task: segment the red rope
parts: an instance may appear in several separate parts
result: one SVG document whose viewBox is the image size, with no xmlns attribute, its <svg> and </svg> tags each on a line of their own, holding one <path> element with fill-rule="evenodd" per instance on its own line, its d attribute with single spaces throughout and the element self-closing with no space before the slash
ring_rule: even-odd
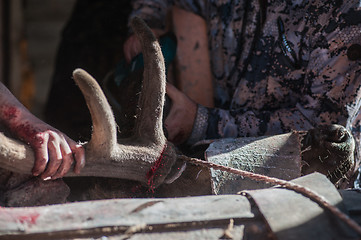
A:
<svg viewBox="0 0 361 240">
<path fill-rule="evenodd" d="M 315 192 L 308 188 L 288 181 L 276 178 L 250 172 L 242 170 L 224 166 L 208 162 L 198 159 L 185 156 L 179 156 L 180 159 L 194 164 L 209 168 L 214 168 L 212 169 L 224 171 L 252 179 L 258 181 L 269 183 L 275 185 L 279 185 L 287 189 L 289 189 L 299 193 L 307 197 L 317 203 L 322 207 L 328 210 L 337 217 L 344 222 L 353 229 L 361 236 L 361 226 L 359 225 L 352 219 L 347 215 L 342 212 L 336 207 L 331 204 L 323 197 L 319 195 Z"/>
<path fill-rule="evenodd" d="M 149 190 L 154 193 L 154 188 L 155 190 L 154 183 L 154 178 L 156 175 L 157 170 L 163 166 L 163 161 L 162 163 L 164 153 L 166 148 L 167 148 L 167 144 L 165 144 L 162 151 L 160 155 L 151 168 L 147 173 L 146 176 L 148 181 L 147 183 L 149 187 Z"/>
</svg>

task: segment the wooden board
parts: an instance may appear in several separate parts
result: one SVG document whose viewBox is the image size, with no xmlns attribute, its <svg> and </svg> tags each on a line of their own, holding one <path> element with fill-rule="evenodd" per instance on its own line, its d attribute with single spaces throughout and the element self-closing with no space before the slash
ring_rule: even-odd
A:
<svg viewBox="0 0 361 240">
<path fill-rule="evenodd" d="M 323 240 L 334 239 L 357 239 L 357 235 L 353 230 L 346 226 L 339 220 L 321 207 L 316 203 L 295 192 L 280 188 L 269 188 L 260 190 L 246 191 L 257 205 L 275 234 L 279 240 L 288 240 L 311 239 Z M 311 188 L 317 193 L 325 198 L 328 202 L 342 210 L 347 214 L 347 211 L 343 203 L 343 199 L 337 190 L 329 180 L 323 174 L 315 173 L 310 175 L 293 180 L 292 182 Z"/>
<path fill-rule="evenodd" d="M 351 229 L 345 226 L 334 216 L 326 212 L 319 206 L 306 197 L 289 190 L 281 188 L 271 188 L 267 189 L 248 191 L 243 195 L 227 195 L 175 198 L 131 199 L 119 199 L 83 202 L 39 207 L 21 208 L 0 208 L 0 239 L 53 239 L 100 238 L 105 236 L 110 239 L 224 239 L 231 236 L 235 239 L 313 239 L 317 235 L 317 239 L 352 239 L 356 236 Z M 345 210 L 340 195 L 333 185 L 323 175 L 316 173 L 294 180 L 298 183 L 315 191 L 324 197 L 330 202 Z M 360 209 L 361 201 L 361 194 L 352 196 L 354 205 L 353 209 Z"/>
<path fill-rule="evenodd" d="M 252 212 L 250 204 L 245 196 L 235 195 L 225 195 L 221 196 L 212 196 L 166 199 L 121 199 L 94 201 L 28 208 L 0 208 L 0 239 L 18 239 L 26 236 L 26 239 L 53 239 L 66 237 L 103 235 L 122 234 L 133 232 L 175 232 L 186 229 L 195 233 L 200 229 L 207 229 L 216 228 L 220 238 L 232 218 L 236 222 L 235 226 L 244 227 L 245 223 L 256 225 L 260 228 L 264 225 L 259 219 L 261 215 L 256 215 Z M 243 230 L 236 235 L 244 234 Z"/>
</svg>

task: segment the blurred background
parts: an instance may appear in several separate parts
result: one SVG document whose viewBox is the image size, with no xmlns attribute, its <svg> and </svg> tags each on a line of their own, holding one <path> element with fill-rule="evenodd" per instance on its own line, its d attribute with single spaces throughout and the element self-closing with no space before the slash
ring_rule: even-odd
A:
<svg viewBox="0 0 361 240">
<path fill-rule="evenodd" d="M 52 74 L 55 66 L 55 57 L 60 40 L 62 30 L 72 11 L 76 0 L 54 0 L 50 1 L 34 0 L 0 0 L 0 32 L 1 36 L 0 47 L 0 79 L 24 105 L 39 117 L 43 117 L 43 112 L 49 91 Z"/>
<path fill-rule="evenodd" d="M 71 78 L 73 70 L 80 67 L 87 71 L 96 79 L 106 92 L 110 92 L 123 108 L 115 116 L 123 136 L 127 136 L 132 128 L 135 112 L 136 99 L 133 100 L 139 91 L 140 79 L 137 84 L 129 84 L 124 86 L 107 88 L 106 79 L 124 57 L 123 50 L 123 45 L 128 35 L 128 18 L 131 11 L 130 0 L 27 0 L 0 0 L 0 79 L 21 102 L 34 114 L 65 133 L 75 140 L 88 141 L 91 133 L 91 121 L 89 112 L 80 91 Z M 213 107 L 213 93 L 208 52 L 208 41 L 206 35 L 206 26 L 204 20 L 193 14 L 175 7 L 169 11 L 167 22 L 168 30 L 175 34 L 177 41 L 177 52 L 172 71 L 168 71 L 168 80 L 174 84 L 196 102 L 209 107 Z"/>
</svg>

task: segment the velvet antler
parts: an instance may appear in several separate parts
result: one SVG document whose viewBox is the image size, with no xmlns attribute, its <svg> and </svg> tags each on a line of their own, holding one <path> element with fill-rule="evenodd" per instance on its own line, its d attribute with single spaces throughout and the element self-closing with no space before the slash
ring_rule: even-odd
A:
<svg viewBox="0 0 361 240">
<path fill-rule="evenodd" d="M 173 146 L 165 139 L 162 124 L 163 109 L 166 83 L 164 61 L 158 42 L 152 32 L 140 18 L 135 17 L 131 23 L 133 29 L 142 44 L 144 60 L 144 76 L 138 111 L 133 136 L 117 141 L 116 125 L 111 107 L 96 80 L 82 69 L 76 69 L 73 73 L 74 80 L 82 91 L 91 114 L 93 125 L 93 133 L 90 141 L 84 145 L 86 153 L 86 165 L 78 176 L 90 176 L 113 177 L 139 181 L 157 186 L 165 179 L 177 158 Z M 7 137 L 1 133 L 0 138 L 0 161 L 3 168 L 17 172 L 30 174 L 34 163 L 34 155 L 32 149 L 25 144 Z M 67 176 L 76 176 L 72 172 Z"/>
</svg>

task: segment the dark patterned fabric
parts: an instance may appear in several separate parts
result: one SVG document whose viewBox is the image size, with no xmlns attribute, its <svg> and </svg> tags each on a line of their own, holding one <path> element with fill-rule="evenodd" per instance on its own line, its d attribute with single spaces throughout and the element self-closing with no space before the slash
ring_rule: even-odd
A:
<svg viewBox="0 0 361 240">
<path fill-rule="evenodd" d="M 207 21 L 211 59 L 211 66 L 214 79 L 216 108 L 208 110 L 208 122 L 196 123 L 206 129 L 205 134 L 198 140 L 214 138 L 256 136 L 278 134 L 295 130 L 307 130 L 322 124 L 338 123 L 351 130 L 358 143 L 360 138 L 360 119 L 358 115 L 361 102 L 361 4 L 359 0 L 344 1 L 340 0 L 329 1 L 321 0 L 308 1 L 298 0 L 270 0 L 266 2 L 254 0 L 250 1 L 240 0 L 212 0 L 208 1 L 196 0 L 163 1 L 159 0 L 134 0 L 133 5 L 134 10 L 132 14 L 141 16 L 153 27 L 163 27 L 167 8 L 174 4 L 201 16 Z"/>
</svg>

